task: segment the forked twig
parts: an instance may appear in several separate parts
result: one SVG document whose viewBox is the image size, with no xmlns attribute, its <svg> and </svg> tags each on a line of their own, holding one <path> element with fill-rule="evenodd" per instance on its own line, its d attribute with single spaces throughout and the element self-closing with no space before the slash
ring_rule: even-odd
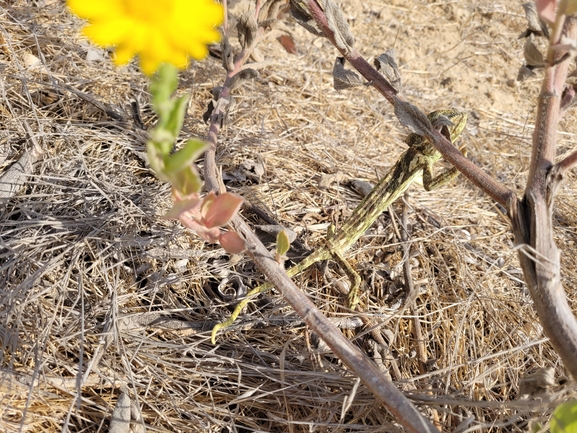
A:
<svg viewBox="0 0 577 433">
<path fill-rule="evenodd" d="M 533 136 L 533 150 L 527 186 L 522 200 L 509 209 L 515 241 L 521 245 L 526 244 L 535 250 L 535 254 L 546 259 L 535 259 L 519 251 L 519 256 L 525 279 L 537 312 L 546 334 L 572 376 L 577 379 L 577 322 L 567 302 L 560 275 L 560 252 L 555 245 L 553 237 L 553 216 L 554 196 L 563 173 L 574 164 L 575 152 L 554 167 L 556 151 L 557 128 L 560 115 L 561 100 L 570 62 L 568 59 L 546 68 L 538 105 L 537 119 Z M 566 18 L 562 34 L 571 39 L 577 38 L 577 21 L 573 18 Z M 566 52 L 556 51 L 555 58 L 562 58 Z"/>
</svg>

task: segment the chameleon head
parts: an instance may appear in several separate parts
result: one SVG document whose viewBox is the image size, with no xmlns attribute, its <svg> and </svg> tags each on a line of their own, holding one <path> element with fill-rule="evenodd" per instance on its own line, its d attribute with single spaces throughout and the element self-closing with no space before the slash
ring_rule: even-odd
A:
<svg viewBox="0 0 577 433">
<path fill-rule="evenodd" d="M 446 109 L 431 112 L 427 116 L 428 119 L 435 128 L 439 129 L 445 126 L 448 128 L 451 142 L 454 143 L 462 132 L 467 122 L 467 114 L 453 109 Z M 410 147 L 426 155 L 435 155 L 437 160 L 440 155 L 433 145 L 424 137 L 416 133 L 410 133 L 405 140 L 405 141 Z"/>
<path fill-rule="evenodd" d="M 466 124 L 467 120 L 467 114 L 454 109 L 448 109 L 442 110 L 434 111 L 428 114 L 428 118 L 434 126 L 436 126 L 445 119 L 449 120 L 451 124 L 447 124 L 450 135 L 451 142 L 454 142 L 459 136 L 462 132 Z"/>
</svg>

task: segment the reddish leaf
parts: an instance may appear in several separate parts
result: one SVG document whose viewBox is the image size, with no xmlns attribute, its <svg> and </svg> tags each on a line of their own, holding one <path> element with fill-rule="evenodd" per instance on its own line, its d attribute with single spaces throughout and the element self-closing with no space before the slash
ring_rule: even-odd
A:
<svg viewBox="0 0 577 433">
<path fill-rule="evenodd" d="M 228 252 L 232 254 L 238 254 L 245 250 L 246 246 L 244 240 L 235 232 L 225 232 L 220 235 L 219 240 L 220 245 Z"/>
<path fill-rule="evenodd" d="M 220 229 L 217 227 L 209 228 L 199 222 L 185 216 L 180 216 L 179 220 L 184 226 L 191 229 L 195 231 L 200 238 L 210 242 L 217 243 L 221 234 Z"/>
<path fill-rule="evenodd" d="M 180 216 L 186 212 L 189 212 L 193 214 L 198 214 L 198 208 L 201 202 L 200 198 L 196 197 L 183 200 L 178 200 L 174 203 L 172 207 L 163 218 L 172 219 L 179 219 Z"/>
<path fill-rule="evenodd" d="M 556 4 L 556 0 L 536 0 L 535 3 L 537 11 L 540 17 L 544 20 L 550 23 L 554 23 L 556 15 L 555 14 Z"/>
<path fill-rule="evenodd" d="M 298 54 L 298 51 L 295 43 L 291 37 L 286 35 L 282 35 L 276 39 L 278 40 L 278 41 L 289 54 L 293 54 L 294 55 Z"/>
<path fill-rule="evenodd" d="M 240 207 L 243 201 L 241 197 L 231 193 L 223 193 L 216 198 L 210 205 L 204 219 L 206 225 L 208 228 L 222 226 L 229 222 Z M 203 205 L 203 215 L 204 213 L 204 203 Z"/>
<path fill-rule="evenodd" d="M 211 206 L 214 201 L 215 201 L 216 197 L 215 193 L 212 190 L 203 200 L 201 206 L 201 211 L 200 211 L 202 219 L 205 220 Z"/>
</svg>

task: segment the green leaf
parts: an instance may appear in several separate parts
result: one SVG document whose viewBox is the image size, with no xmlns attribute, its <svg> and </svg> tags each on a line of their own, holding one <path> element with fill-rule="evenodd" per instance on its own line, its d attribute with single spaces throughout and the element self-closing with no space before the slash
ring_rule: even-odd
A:
<svg viewBox="0 0 577 433">
<path fill-rule="evenodd" d="M 199 141 L 190 142 L 185 145 L 184 152 L 172 155 L 168 155 L 164 152 L 165 148 L 165 143 L 158 143 L 151 140 L 147 144 L 147 155 L 149 164 L 156 174 L 159 179 L 170 182 L 174 189 L 179 192 L 181 196 L 186 197 L 200 192 L 202 185 L 202 181 L 195 166 L 192 162 L 206 148 L 205 144 Z"/>
<path fill-rule="evenodd" d="M 191 139 L 186 142 L 182 148 L 167 158 L 165 171 L 169 174 L 178 172 L 189 166 L 208 148 L 209 145 L 199 140 L 193 140 Z"/>
<path fill-rule="evenodd" d="M 550 423 L 550 429 L 551 433 L 573 433 L 577 432 L 577 400 L 571 400 L 558 406 L 553 413 Z"/>
<path fill-rule="evenodd" d="M 174 146 L 175 137 L 167 130 L 161 127 L 157 127 L 151 131 L 151 141 L 155 142 L 158 148 L 158 151 L 162 153 L 163 156 L 168 156 L 172 150 Z"/>
<path fill-rule="evenodd" d="M 162 173 L 158 173 L 161 178 L 169 181 L 176 190 L 180 192 L 182 196 L 186 196 L 200 192 L 202 186 L 202 182 L 197 170 L 193 162 L 206 150 L 207 144 L 198 140 L 190 140 L 185 143 L 184 147 L 174 154 L 168 156 L 164 156 L 164 165 Z"/>
<path fill-rule="evenodd" d="M 193 194 L 199 193 L 202 187 L 202 181 L 194 165 L 192 164 L 177 172 L 168 173 L 165 171 L 166 180 L 170 182 L 173 188 L 179 192 L 182 197 L 187 197 Z"/>
<path fill-rule="evenodd" d="M 282 230 L 278 233 L 277 238 L 277 242 L 276 251 L 278 255 L 282 257 L 286 254 L 290 247 L 290 241 L 288 236 L 285 231 L 286 230 Z"/>
<path fill-rule="evenodd" d="M 530 420 L 529 423 L 529 432 L 532 433 L 538 433 L 543 430 L 543 426 L 541 423 L 537 422 L 534 420 Z"/>
<path fill-rule="evenodd" d="M 165 171 L 164 155 L 160 148 L 161 146 L 153 141 L 147 141 L 147 153 L 148 161 L 151 167 L 159 178 L 164 180 L 168 180 L 164 173 Z"/>
<path fill-rule="evenodd" d="M 162 126 L 166 130 L 168 131 L 176 138 L 179 134 L 182 127 L 183 121 L 185 114 L 186 107 L 188 100 L 188 95 L 184 95 L 173 99 L 173 103 L 171 108 Z"/>
<path fill-rule="evenodd" d="M 162 111 L 166 109 L 165 103 L 170 100 L 172 93 L 176 90 L 178 82 L 178 71 L 173 65 L 167 64 L 162 64 L 153 78 L 150 85 L 150 90 L 152 94 L 152 104 L 156 112 L 160 115 Z"/>
<path fill-rule="evenodd" d="M 176 102 L 177 101 L 173 98 L 167 100 L 160 103 L 153 107 L 159 118 L 156 126 L 155 130 L 162 131 L 166 131 L 166 134 L 170 132 L 166 127 L 169 120 L 170 116 Z M 172 134 L 173 137 L 172 142 L 176 138 Z"/>
</svg>

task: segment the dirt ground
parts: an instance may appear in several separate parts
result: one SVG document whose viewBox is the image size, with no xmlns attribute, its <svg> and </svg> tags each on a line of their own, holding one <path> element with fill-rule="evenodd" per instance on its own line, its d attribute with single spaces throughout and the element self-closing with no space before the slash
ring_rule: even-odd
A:
<svg viewBox="0 0 577 433">
<path fill-rule="evenodd" d="M 117 70 L 111 64 L 109 51 L 93 47 L 78 34 L 83 22 L 71 16 L 59 0 L 0 2 L 0 167 L 5 173 L 26 154 L 35 161 L 24 184 L 0 203 L 0 432 L 109 432 L 113 408 L 130 405 L 133 432 L 400 432 L 393 418 L 315 336 L 275 291 L 259 296 L 212 345 L 209 331 L 228 316 L 235 303 L 230 290 L 257 285 L 263 277 L 246 256 L 230 257 L 218 245 L 206 244 L 178 224 L 161 218 L 170 205 L 170 188 L 151 173 L 144 156 L 145 133 L 131 113 L 131 100 L 136 100 L 146 129 L 154 125 L 145 79 L 135 64 Z M 504 210 L 462 177 L 436 192 L 426 192 L 417 184 L 346 254 L 363 278 L 362 303 L 369 316 L 384 322 L 381 331 L 391 351 L 379 346 L 362 326 L 344 330 L 444 432 L 521 432 L 537 421 L 546 422 L 553 407 L 577 392 L 566 380 L 564 367 L 543 334 L 525 286 Z M 226 186 L 299 235 L 289 256 L 298 257 L 320 245 L 329 225 L 341 223 L 361 199 L 349 186 L 351 180 L 378 181 L 402 154 L 407 130 L 398 123 L 388 102 L 370 86 L 334 91 L 331 73 L 337 52 L 328 41 L 307 32 L 288 17 L 284 19 L 299 52 L 289 55 L 275 38 L 262 43 L 252 65 L 260 74 L 234 92 L 236 103 L 219 140 L 218 159 Z M 403 96 L 424 111 L 455 107 L 470 117 L 460 143 L 466 143 L 470 160 L 521 195 L 528 171 L 535 107 L 542 71 L 520 83 L 516 78 L 523 59 L 524 12 L 520 1 L 342 1 L 342 7 L 356 39 L 355 47 L 369 60 L 394 47 L 403 82 Z M 559 191 L 556 215 L 556 240 L 562 252 L 563 282 L 573 310 L 577 311 L 577 203 L 574 174 Z M 179 92 L 191 94 L 183 136 L 207 137 L 207 125 L 202 119 L 214 87 L 223 83 L 225 73 L 218 59 L 209 58 L 182 72 Z M 336 321 L 358 315 L 343 308 L 345 276 L 334 263 L 293 278 L 323 312 Z M 403 245 L 395 233 L 403 211 L 409 215 L 412 279 L 420 295 L 408 306 L 402 271 Z M 575 113 L 570 111 L 560 125 L 559 156 L 574 149 Z M 427 372 L 419 370 L 415 319 L 423 330 Z M 531 395 L 525 377 L 545 371 L 541 388 Z M 248 0 L 230 5 L 231 20 L 247 8 Z M 246 209 L 242 213 L 253 226 L 268 224 Z M 271 248 L 275 238 L 258 231 Z"/>
</svg>

